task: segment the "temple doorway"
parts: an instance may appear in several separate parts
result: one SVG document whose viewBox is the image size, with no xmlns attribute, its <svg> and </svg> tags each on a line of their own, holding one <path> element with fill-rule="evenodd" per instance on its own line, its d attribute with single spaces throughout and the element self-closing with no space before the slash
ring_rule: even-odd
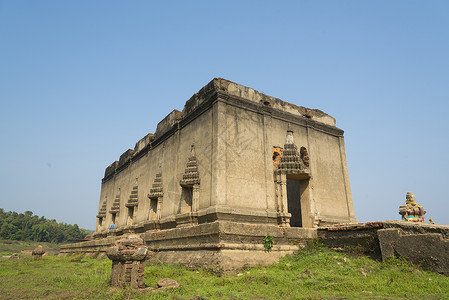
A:
<svg viewBox="0 0 449 300">
<path fill-rule="evenodd" d="M 130 226 L 128 225 L 133 225 L 134 211 L 134 207 L 129 207 L 128 210 L 128 214 L 127 225 Z"/>
<path fill-rule="evenodd" d="M 300 180 L 291 179 L 287 179 L 287 193 L 288 211 L 291 215 L 290 224 L 291 227 L 302 227 L 301 201 L 300 184 Z"/>
<path fill-rule="evenodd" d="M 187 212 L 192 212 L 192 204 L 193 192 L 193 188 L 191 187 L 182 187 L 182 190 L 181 197 L 178 209 L 178 214 L 189 213 Z"/>
<path fill-rule="evenodd" d="M 157 211 L 158 199 L 150 199 L 150 209 L 149 220 L 156 220 L 157 218 Z"/>
</svg>

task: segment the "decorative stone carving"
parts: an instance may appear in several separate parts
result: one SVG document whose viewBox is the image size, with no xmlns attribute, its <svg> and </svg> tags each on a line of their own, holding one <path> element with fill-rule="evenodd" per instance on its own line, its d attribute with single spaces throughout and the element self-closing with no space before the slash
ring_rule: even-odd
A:
<svg viewBox="0 0 449 300">
<path fill-rule="evenodd" d="M 403 222 L 404 221 L 419 222 L 424 222 L 424 215 L 427 212 L 423 210 L 421 205 L 417 204 L 415 201 L 415 197 L 413 193 L 411 192 L 407 192 L 406 197 L 406 204 L 399 207 L 399 213 L 402 217 Z"/>
<path fill-rule="evenodd" d="M 112 214 L 118 214 L 120 211 L 120 194 L 118 194 L 114 200 L 113 204 L 109 212 Z"/>
<path fill-rule="evenodd" d="M 99 211 L 97 215 L 97 218 L 105 218 L 106 216 L 106 205 L 107 205 L 106 201 L 107 200 L 103 201 L 101 208 L 100 207 Z"/>
<path fill-rule="evenodd" d="M 195 148 L 193 144 L 191 147 L 191 155 L 189 158 L 186 169 L 181 181 L 180 180 L 180 185 L 183 187 L 192 187 L 195 185 L 199 185 L 200 183 L 200 179 L 198 170 L 198 166 L 197 159 L 195 153 Z"/>
<path fill-rule="evenodd" d="M 162 172 L 158 172 L 160 173 L 157 173 L 152 186 L 148 195 L 148 197 L 150 200 L 150 213 L 149 218 L 150 220 L 154 220 L 154 219 L 158 220 L 162 217 L 160 212 L 162 204 L 163 198 Z"/>
<path fill-rule="evenodd" d="M 129 197 L 128 202 L 124 205 L 127 207 L 134 207 L 138 206 L 138 190 L 137 181 L 136 184 L 133 188 Z"/>
<path fill-rule="evenodd" d="M 125 237 L 122 237 L 108 248 L 106 252 L 107 257 L 112 260 L 111 281 L 111 286 L 116 287 L 124 287 L 129 285 L 132 288 L 143 288 L 144 286 L 143 280 L 145 260 L 149 254 L 148 247 L 144 246 L 143 239 L 138 235 L 130 235 Z"/>
<path fill-rule="evenodd" d="M 154 180 L 152 187 L 152 189 L 150 189 L 150 193 L 148 194 L 148 198 L 152 199 L 156 199 L 159 197 L 163 197 L 162 177 L 162 172 L 158 172 L 160 173 L 156 174 L 156 178 Z"/>
<path fill-rule="evenodd" d="M 283 148 L 279 147 L 273 147 L 272 150 L 272 154 L 273 166 L 276 170 L 277 169 L 282 157 L 283 153 Z"/>
<path fill-rule="evenodd" d="M 293 131 L 289 130 L 287 132 L 287 142 L 284 146 L 283 153 L 282 151 L 282 156 L 278 165 L 278 172 L 286 174 L 304 174 L 309 172 L 306 170 L 309 166 L 309 158 L 307 150 L 305 147 L 301 147 L 301 156 L 298 151 L 298 147 L 294 143 L 293 135 Z"/>
<path fill-rule="evenodd" d="M 193 144 L 191 147 L 191 154 L 184 173 L 182 178 L 180 181 L 180 185 L 183 187 L 179 206 L 178 211 L 179 216 L 176 217 L 177 226 L 183 226 L 187 224 L 197 224 L 198 220 L 197 213 L 199 209 L 199 198 L 200 178 L 198 170 L 198 164 L 195 152 L 195 147 Z"/>
<path fill-rule="evenodd" d="M 276 192 L 278 216 L 278 222 L 281 226 L 288 227 L 290 226 L 290 214 L 288 210 L 287 191 L 287 177 L 293 177 L 299 180 L 310 178 L 310 170 L 309 172 L 310 161 L 307 149 L 305 147 L 301 147 L 299 152 L 298 148 L 294 142 L 293 131 L 289 128 L 287 131 L 286 142 L 283 149 L 276 153 L 281 153 L 279 162 L 275 164 L 275 158 L 273 153 L 273 165 L 278 165 L 274 172 L 274 178 L 276 185 Z M 273 150 L 277 148 L 273 148 Z"/>
<path fill-rule="evenodd" d="M 308 152 L 306 148 L 305 147 L 301 147 L 300 150 L 300 158 L 303 162 L 305 166 L 306 167 L 308 168 L 310 164 L 310 160 Z"/>
<path fill-rule="evenodd" d="M 134 185 L 130 195 L 127 202 L 125 203 L 125 207 L 129 208 L 128 209 L 127 225 L 129 226 L 134 225 L 134 217 L 137 209 L 136 209 L 138 205 L 138 180 L 136 177 L 135 185 Z M 134 233 L 133 229 L 131 229 L 130 233 Z"/>
</svg>

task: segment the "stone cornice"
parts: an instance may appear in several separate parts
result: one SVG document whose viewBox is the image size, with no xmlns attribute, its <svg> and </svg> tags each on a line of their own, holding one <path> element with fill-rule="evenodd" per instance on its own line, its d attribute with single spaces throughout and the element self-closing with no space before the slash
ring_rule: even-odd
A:
<svg viewBox="0 0 449 300">
<path fill-rule="evenodd" d="M 266 105 L 262 104 L 258 104 L 247 100 L 238 96 L 230 95 L 223 91 L 218 92 L 219 97 L 219 101 L 222 101 L 230 105 L 262 114 L 267 114 L 274 118 L 297 125 L 314 129 L 329 134 L 336 136 L 343 136 L 344 131 L 334 126 L 332 126 L 307 118 L 308 117 L 294 115 L 290 113 L 278 110 Z"/>
</svg>

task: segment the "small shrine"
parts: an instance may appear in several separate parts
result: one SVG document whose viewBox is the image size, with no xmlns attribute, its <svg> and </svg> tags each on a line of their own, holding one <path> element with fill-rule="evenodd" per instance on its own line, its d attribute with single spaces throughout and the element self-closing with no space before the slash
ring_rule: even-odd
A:
<svg viewBox="0 0 449 300">
<path fill-rule="evenodd" d="M 404 221 L 419 222 L 424 222 L 424 215 L 427 212 L 423 210 L 422 206 L 416 203 L 415 200 L 415 195 L 411 192 L 407 192 L 406 197 L 406 204 L 400 206 L 399 209 L 399 213 L 402 217 L 403 222 Z"/>
</svg>

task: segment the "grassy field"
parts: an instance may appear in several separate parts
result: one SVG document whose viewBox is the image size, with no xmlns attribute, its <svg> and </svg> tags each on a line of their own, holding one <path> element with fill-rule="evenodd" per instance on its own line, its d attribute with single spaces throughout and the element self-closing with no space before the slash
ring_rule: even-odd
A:
<svg viewBox="0 0 449 300">
<path fill-rule="evenodd" d="M 130 290 L 114 291 L 109 288 L 111 262 L 107 260 L 99 260 L 77 257 L 64 258 L 48 256 L 39 261 L 33 261 L 31 257 L 23 257 L 17 260 L 0 259 L 0 294 L 3 299 L 125 299 L 340 299 L 449 299 L 449 277 L 424 271 L 402 260 L 395 259 L 385 262 L 378 262 L 365 257 L 355 257 L 333 251 L 319 245 L 314 244 L 293 255 L 283 258 L 279 263 L 268 267 L 257 267 L 244 270 L 238 274 L 220 277 L 203 270 L 191 271 L 179 266 L 157 265 L 147 265 L 145 269 L 145 283 L 149 286 L 154 286 L 158 280 L 167 277 L 177 280 L 182 286 L 177 289 L 144 294 Z"/>
<path fill-rule="evenodd" d="M 21 250 L 34 250 L 38 245 L 42 245 L 45 250 L 49 252 L 49 254 L 57 254 L 59 251 L 59 244 L 51 243 L 40 242 L 26 241 L 4 240 L 0 240 L 0 253 L 3 253 L 3 255 L 9 255 L 13 253 L 20 253 Z"/>
</svg>

